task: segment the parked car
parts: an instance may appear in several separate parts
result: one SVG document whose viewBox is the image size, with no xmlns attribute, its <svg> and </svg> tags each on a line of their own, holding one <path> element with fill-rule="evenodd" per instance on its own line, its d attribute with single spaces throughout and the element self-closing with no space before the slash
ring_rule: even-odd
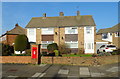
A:
<svg viewBox="0 0 120 79">
<path fill-rule="evenodd" d="M 101 53 L 102 52 L 110 52 L 111 53 L 115 50 L 117 50 L 117 47 L 115 45 L 111 45 L 110 44 L 106 45 L 102 45 L 98 50 L 97 48 L 97 54 Z"/>
</svg>

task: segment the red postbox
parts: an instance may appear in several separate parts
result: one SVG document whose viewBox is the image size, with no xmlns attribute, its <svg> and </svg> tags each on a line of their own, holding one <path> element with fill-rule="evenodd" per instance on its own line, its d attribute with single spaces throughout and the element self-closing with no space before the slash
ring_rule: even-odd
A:
<svg viewBox="0 0 120 79">
<path fill-rule="evenodd" d="M 36 59 L 38 54 L 38 50 L 37 47 L 32 47 L 32 58 L 35 59 Z"/>
</svg>

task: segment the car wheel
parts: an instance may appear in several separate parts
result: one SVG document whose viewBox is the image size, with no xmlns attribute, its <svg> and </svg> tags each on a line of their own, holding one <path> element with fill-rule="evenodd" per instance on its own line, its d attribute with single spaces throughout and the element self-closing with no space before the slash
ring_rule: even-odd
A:
<svg viewBox="0 0 120 79">
<path fill-rule="evenodd" d="M 105 52 L 105 50 L 102 51 Z"/>
<path fill-rule="evenodd" d="M 99 52 L 101 51 L 97 50 L 97 54 L 101 53 Z"/>
</svg>

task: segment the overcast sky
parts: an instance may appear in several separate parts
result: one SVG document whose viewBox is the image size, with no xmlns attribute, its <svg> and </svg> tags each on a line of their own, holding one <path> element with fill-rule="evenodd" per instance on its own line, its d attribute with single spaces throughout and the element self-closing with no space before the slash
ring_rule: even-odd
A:
<svg viewBox="0 0 120 79">
<path fill-rule="evenodd" d="M 59 12 L 64 12 L 64 15 L 67 16 L 76 16 L 76 11 L 78 10 L 80 11 L 80 15 L 92 15 L 96 24 L 97 29 L 99 29 L 111 27 L 117 24 L 118 22 L 118 2 L 3 2 L 2 5 L 2 33 L 4 33 L 9 30 L 10 30 L 16 26 L 14 26 L 17 22 L 21 27 L 25 27 L 31 19 L 33 17 L 42 17 L 43 13 L 46 13 L 48 17 L 50 17 L 59 16 Z"/>
</svg>

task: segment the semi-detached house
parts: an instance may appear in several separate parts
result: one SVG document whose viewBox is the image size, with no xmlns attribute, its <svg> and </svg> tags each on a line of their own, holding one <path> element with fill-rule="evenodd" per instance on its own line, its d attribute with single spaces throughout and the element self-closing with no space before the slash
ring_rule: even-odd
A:
<svg viewBox="0 0 120 79">
<path fill-rule="evenodd" d="M 43 15 L 43 17 L 33 17 L 27 25 L 26 27 L 27 31 L 27 36 L 29 40 L 29 42 L 36 42 L 36 44 L 41 44 L 41 52 L 46 51 L 47 47 L 48 44 L 53 43 L 57 43 L 58 45 L 63 44 L 68 44 L 72 51 L 70 52 L 73 53 L 77 53 L 79 48 L 83 48 L 86 54 L 91 53 L 95 53 L 96 43 L 95 39 L 96 31 L 96 25 L 92 16 L 90 15 L 80 15 L 80 13 L 78 10 L 76 16 L 64 16 L 64 13 L 62 12 L 59 13 L 59 16 L 53 17 L 47 17 L 45 12 Z"/>
<path fill-rule="evenodd" d="M 97 39 L 96 38 L 97 47 L 98 49 L 101 45 L 108 44 L 113 44 L 117 46 L 119 49 L 120 47 L 120 23 L 117 24 L 112 27 L 98 30 L 98 31 L 96 35 Z"/>
</svg>

